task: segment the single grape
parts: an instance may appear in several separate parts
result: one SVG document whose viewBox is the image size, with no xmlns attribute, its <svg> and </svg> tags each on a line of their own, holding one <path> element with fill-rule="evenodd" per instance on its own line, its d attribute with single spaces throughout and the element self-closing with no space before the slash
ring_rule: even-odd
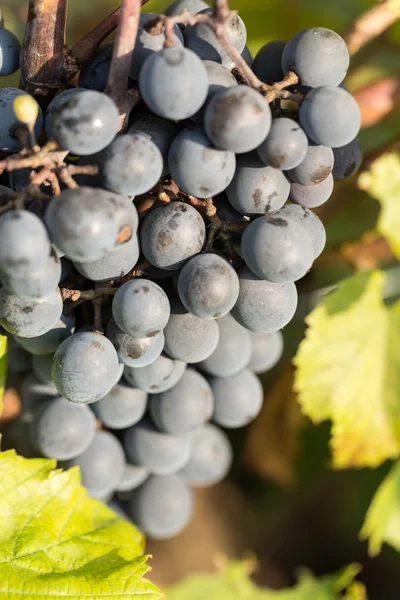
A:
<svg viewBox="0 0 400 600">
<path fill-rule="evenodd" d="M 115 209 L 117 196 L 111 192 L 87 187 L 65 190 L 58 196 L 53 198 L 46 212 L 46 222 L 53 242 L 66 254 L 69 259 L 82 262 L 86 262 L 100 259 L 110 250 L 115 247 L 118 234 L 120 228 L 114 211 Z"/>
<path fill-rule="evenodd" d="M 226 191 L 229 201 L 235 210 L 244 215 L 262 214 L 275 212 L 281 208 L 287 200 L 290 189 L 290 185 L 284 174 L 279 170 L 265 165 L 255 153 L 251 153 L 237 158 L 237 166 L 234 178 Z"/>
<path fill-rule="evenodd" d="M 134 80 L 139 81 L 140 73 L 145 62 L 148 58 L 163 50 L 165 40 L 165 36 L 164 32 L 154 34 L 147 31 L 146 26 L 150 21 L 154 21 L 160 15 L 157 13 L 142 13 L 140 18 L 135 47 L 133 53 L 130 75 Z M 178 25 L 174 24 L 174 29 L 173 40 L 176 46 L 180 48 L 183 46 L 183 37 Z"/>
<path fill-rule="evenodd" d="M 29 212 L 21 210 L 13 210 L 0 215 L 0 270 L 7 274 L 17 277 L 24 277 L 26 273 L 34 271 L 44 265 L 50 253 L 50 242 L 45 228 L 41 220 L 35 215 Z"/>
<path fill-rule="evenodd" d="M 93 440 L 88 448 L 81 454 L 68 462 L 68 467 L 76 466 L 80 466 L 81 480 L 82 484 L 86 487 L 90 496 L 94 498 L 102 498 L 113 492 L 119 484 L 123 476 L 125 465 L 125 459 L 123 449 L 117 438 L 109 432 L 105 431 L 97 431 Z"/>
<path fill-rule="evenodd" d="M 357 172 L 362 162 L 362 156 L 358 140 L 356 138 L 344 146 L 335 148 L 333 149 L 334 157 L 334 165 L 332 173 L 335 180 L 339 180 L 340 181 L 349 178 Z"/>
<path fill-rule="evenodd" d="M 61 460 L 69 460 L 78 456 L 87 449 L 94 440 L 96 429 L 96 421 L 92 412 L 87 406 L 70 403 L 63 398 L 56 398 L 42 404 L 35 415 L 32 425 L 32 440 L 44 456 Z"/>
<path fill-rule="evenodd" d="M 260 158 L 264 163 L 277 169 L 286 170 L 297 167 L 306 158 L 308 147 L 308 140 L 306 135 L 295 120 L 284 117 L 273 119 L 270 132 L 264 142 L 258 147 L 257 151 Z"/>
<path fill-rule="evenodd" d="M 182 120 L 190 117 L 198 111 L 206 99 L 208 90 L 208 80 L 206 70 L 201 60 L 189 48 L 175 47 L 166 47 L 150 56 L 146 60 L 140 73 L 139 83 L 141 93 L 146 104 L 155 114 L 161 117 L 173 120 Z"/>
<path fill-rule="evenodd" d="M 130 135 L 138 133 L 147 137 L 156 145 L 162 156 L 163 160 L 163 165 L 162 176 L 166 176 L 169 172 L 168 159 L 168 155 L 171 144 L 178 132 L 178 128 L 175 124 L 156 116 L 156 115 L 149 114 L 141 117 L 133 123 L 129 130 Z"/>
<path fill-rule="evenodd" d="M 147 480 L 150 475 L 149 470 L 145 467 L 133 465 L 127 462 L 121 479 L 115 490 L 117 492 L 129 492 L 137 488 L 141 485 Z"/>
<path fill-rule="evenodd" d="M 160 150 L 148 137 L 139 133 L 129 134 L 118 136 L 104 151 L 100 160 L 102 179 L 105 187 L 117 193 L 131 195 L 143 194 L 155 186 L 161 176 L 163 168 L 163 160 Z"/>
<path fill-rule="evenodd" d="M 55 113 L 64 105 L 70 96 L 83 91 L 83 86 L 78 88 L 71 88 L 67 89 L 60 93 L 56 95 L 54 99 L 51 101 L 46 110 L 44 118 L 44 125 L 47 138 L 50 139 L 52 138 L 53 121 Z"/>
<path fill-rule="evenodd" d="M 196 209 L 182 202 L 174 201 L 154 209 L 144 220 L 141 229 L 140 239 L 142 251 L 145 257 L 152 265 L 162 269 L 173 270 L 180 268 L 190 258 L 201 252 L 205 241 L 206 229 L 202 217 Z"/>
<path fill-rule="evenodd" d="M 7 293 L 4 287 L 0 289 L 0 324 L 9 332 L 15 335 L 27 338 L 34 338 L 46 333 L 56 325 L 61 316 L 63 308 L 63 303 L 60 292 L 58 288 L 46 296 L 39 299 L 31 299 L 29 300 L 21 299 L 14 295 Z"/>
<path fill-rule="evenodd" d="M 353 96 L 342 88 L 330 86 L 321 86 L 308 93 L 301 104 L 299 114 L 300 123 L 306 133 L 315 143 L 333 147 L 341 147 L 351 142 L 358 134 L 361 124 L 361 115 L 359 107 Z"/>
<path fill-rule="evenodd" d="M 186 263 L 179 274 L 178 283 L 178 291 L 181 302 L 192 314 L 202 319 L 211 319 L 218 318 L 228 313 L 236 302 L 239 292 L 239 282 L 236 272 L 224 258 L 212 253 L 196 255 Z"/>
<path fill-rule="evenodd" d="M 182 190 L 191 195 L 201 198 L 207 198 L 218 194 L 226 189 L 235 174 L 236 161 L 235 154 L 229 151 L 216 148 L 212 144 L 201 127 L 190 126 L 185 129 L 176 137 L 171 146 L 168 161 L 171 174 L 174 180 Z"/>
<path fill-rule="evenodd" d="M 109 393 L 97 402 L 93 404 L 93 410 L 98 419 L 107 427 L 114 429 L 125 429 L 139 422 L 142 418 L 145 412 L 147 404 L 147 393 L 141 390 L 133 388 L 126 383 L 122 381 L 111 389 Z"/>
<path fill-rule="evenodd" d="M 310 238 L 314 249 L 314 261 L 322 252 L 326 243 L 326 232 L 323 224 L 317 215 L 307 208 L 296 204 L 287 204 L 276 214 L 277 218 L 281 216 L 285 218 L 287 217 L 298 222 L 303 226 Z"/>
<path fill-rule="evenodd" d="M 38 408 L 43 402 L 47 402 L 54 399 L 59 398 L 59 393 L 53 384 L 43 384 L 36 378 L 34 374 L 29 374 L 22 380 L 20 388 L 20 396 L 22 407 L 21 420 L 31 423 Z"/>
<path fill-rule="evenodd" d="M 334 180 L 332 174 L 329 174 L 322 182 L 314 185 L 305 186 L 297 183 L 292 183 L 290 189 L 289 200 L 306 208 L 315 208 L 323 204 L 331 197 L 334 187 Z"/>
<path fill-rule="evenodd" d="M 204 117 L 204 124 L 207 135 L 216 147 L 238 153 L 246 153 L 257 148 L 265 139 L 270 131 L 272 120 L 271 111 L 263 96 L 257 91 L 245 85 L 240 85 L 225 89 L 214 94 L 207 106 Z"/>
<path fill-rule="evenodd" d="M 19 69 L 19 60 L 21 47 L 18 38 L 10 31 L 1 27 L 0 32 L 0 76 L 7 76 L 12 74 Z"/>
<path fill-rule="evenodd" d="M 119 289 L 113 298 L 112 309 L 114 318 L 118 326 L 127 334 L 138 338 L 151 337 L 157 334 L 164 329 L 168 321 L 170 313 L 170 304 L 167 296 L 163 289 L 157 284 L 149 280 L 138 278 L 125 283 Z"/>
<path fill-rule="evenodd" d="M 209 87 L 207 97 L 203 105 L 197 112 L 190 118 L 200 125 L 204 120 L 204 116 L 207 105 L 213 96 L 218 92 L 224 89 L 238 85 L 237 81 L 232 73 L 222 65 L 211 60 L 204 60 L 203 62 L 207 72 Z"/>
<path fill-rule="evenodd" d="M 174 475 L 167 476 L 151 476 L 141 487 L 134 491 L 129 506 L 129 513 L 133 521 L 147 537 L 160 540 L 170 538 L 179 534 L 189 524 L 193 510 L 193 494 L 190 488 L 181 477 Z"/>
<path fill-rule="evenodd" d="M 202 0 L 177 0 L 171 4 L 163 13 L 167 16 L 172 16 L 179 15 L 185 10 L 189 11 L 190 13 L 195 14 L 205 9 L 209 8 L 208 4 Z"/>
<path fill-rule="evenodd" d="M 200 319 L 186 310 L 180 303 L 175 303 L 171 308 L 171 315 L 167 325 L 164 331 L 165 337 L 165 344 L 164 351 L 172 358 L 189 363 L 195 363 L 206 359 L 212 354 L 218 344 L 219 334 L 219 330 L 216 321 Z"/>
<path fill-rule="evenodd" d="M 150 337 L 142 338 L 135 338 L 123 332 L 116 324 L 113 318 L 109 320 L 106 332 L 108 337 L 116 349 L 119 361 L 125 365 L 131 367 L 144 367 L 154 362 L 160 355 L 163 350 L 164 344 L 164 335 L 162 330 Z"/>
<path fill-rule="evenodd" d="M 221 64 L 228 69 L 232 68 L 234 64 L 230 55 L 218 39 L 207 23 L 198 23 L 192 26 L 187 26 L 184 31 L 185 45 L 198 55 L 202 60 L 210 60 Z M 245 25 L 242 19 L 236 13 L 232 13 L 224 25 L 228 39 L 235 49 L 240 53 L 244 50 L 246 44 L 247 34 Z M 212 16 L 212 8 L 206 8 L 198 13 Z"/>
<path fill-rule="evenodd" d="M 181 435 L 192 431 L 208 422 L 212 416 L 214 408 L 213 396 L 209 385 L 205 378 L 192 368 L 188 368 L 185 372 L 177 384 L 169 390 L 151 397 L 150 402 L 150 412 L 153 422 L 159 430 L 174 435 Z"/>
<path fill-rule="evenodd" d="M 254 59 L 253 66 L 253 70 L 257 77 L 266 84 L 271 85 L 282 80 L 284 76 L 282 68 L 282 55 L 287 42 L 279 40 L 275 40 L 267 43 L 259 50 Z"/>
<path fill-rule="evenodd" d="M 0 150 L 6 152 L 18 152 L 22 150 L 22 144 L 15 135 L 15 128 L 22 125 L 15 115 L 13 105 L 14 101 L 16 97 L 28 94 L 22 90 L 14 88 L 2 88 L 0 91 Z M 43 114 L 40 108 L 34 128 L 34 132 L 36 139 L 39 137 L 43 127 Z"/>
<path fill-rule="evenodd" d="M 241 242 L 241 254 L 246 264 L 250 270 L 261 278 L 272 282 L 281 283 L 296 281 L 304 276 L 311 267 L 314 257 L 314 250 L 311 240 L 304 227 L 295 220 L 277 215 L 260 217 L 250 223 L 243 234 Z"/>
<path fill-rule="evenodd" d="M 213 419 L 217 424 L 226 428 L 238 428 L 246 426 L 256 418 L 260 411 L 263 403 L 263 389 L 259 379 L 252 371 L 246 369 L 230 378 L 222 378 L 214 377 L 210 379 L 210 384 L 215 396 L 215 408 Z"/>
<path fill-rule="evenodd" d="M 113 100 L 108 96 L 99 92 L 90 90 L 80 90 L 68 96 L 63 103 L 59 105 L 53 116 L 52 125 L 52 135 L 62 148 L 80 156 L 93 154 L 103 149 L 111 143 L 118 131 L 119 125 L 119 112 Z"/>
<path fill-rule="evenodd" d="M 140 389 L 152 394 L 158 394 L 167 391 L 176 385 L 184 374 L 186 367 L 186 362 L 171 359 L 162 355 L 152 363 L 144 367 L 126 367 L 124 370 L 124 377 L 129 384 Z"/>
<path fill-rule="evenodd" d="M 53 381 L 60 394 L 72 402 L 83 403 L 95 402 L 105 396 L 111 389 L 117 380 L 120 369 L 117 353 L 109 340 L 101 335 L 89 332 L 74 333 L 59 346 L 54 355 L 52 371 Z"/>
<path fill-rule="evenodd" d="M 287 174 L 293 182 L 306 186 L 316 185 L 320 183 L 331 174 L 334 163 L 334 157 L 332 149 L 326 146 L 311 143 L 308 148 L 307 153 L 303 161 L 296 167 L 294 169 L 288 170 Z"/>
<path fill-rule="evenodd" d="M 7 334 L 7 365 L 8 371 L 12 373 L 16 373 L 20 374 L 30 370 L 31 366 L 31 358 L 30 354 L 17 344 L 13 336 Z"/>
<path fill-rule="evenodd" d="M 256 374 L 261 374 L 273 368 L 279 361 L 282 355 L 284 346 L 284 342 L 282 334 L 279 330 L 271 333 L 260 333 L 250 332 L 252 343 L 252 354 L 248 369 L 252 371 Z"/>
<path fill-rule="evenodd" d="M 53 359 L 52 355 L 33 355 L 32 358 L 32 369 L 34 374 L 40 382 L 46 385 L 49 384 L 53 384 L 52 375 L 51 373 L 52 369 L 52 363 Z"/>
<path fill-rule="evenodd" d="M 57 287 L 60 281 L 61 273 L 61 261 L 53 250 L 47 258 L 44 264 L 42 264 L 38 270 L 30 271 L 25 272 L 23 277 L 15 277 L 11 275 L 7 275 L 3 278 L 3 282 L 10 293 L 15 295 L 23 299 L 39 299 L 48 295 Z"/>
<path fill-rule="evenodd" d="M 53 354 L 61 343 L 74 332 L 75 326 L 75 319 L 74 315 L 70 315 L 66 316 L 62 314 L 54 326 L 45 333 L 36 337 L 28 338 L 15 335 L 14 339 L 17 344 L 28 352 L 34 355 L 48 355 Z"/>
<path fill-rule="evenodd" d="M 122 277 L 131 271 L 134 267 L 139 259 L 140 252 L 137 235 L 133 235 L 131 239 L 106 252 L 100 259 L 88 262 L 82 262 L 74 261 L 74 265 L 77 271 L 87 279 L 98 282 L 104 282 Z"/>
<path fill-rule="evenodd" d="M 192 486 L 199 487 L 206 487 L 214 485 L 223 480 L 227 475 L 231 467 L 233 459 L 233 452 L 231 444 L 225 433 L 218 427 L 212 424 L 207 424 L 199 428 L 193 433 L 193 448 L 190 460 L 186 466 L 180 471 L 179 475 Z"/>
<path fill-rule="evenodd" d="M 250 333 L 243 327 L 229 314 L 218 320 L 219 334 L 219 341 L 215 350 L 208 358 L 197 365 L 199 369 L 210 375 L 221 377 L 229 377 L 236 374 L 247 366 L 251 357 L 252 347 Z"/>
<path fill-rule="evenodd" d="M 240 284 L 239 299 L 230 314 L 243 326 L 252 331 L 262 333 L 269 333 L 279 330 L 291 321 L 296 311 L 298 298 L 295 284 L 291 282 L 287 283 L 274 283 L 260 279 L 246 267 L 242 267 L 238 272 Z"/>
<path fill-rule="evenodd" d="M 79 87 L 102 92 L 105 90 L 107 83 L 108 76 L 111 64 L 113 49 L 113 43 L 106 43 L 101 46 L 93 59 L 80 70 L 78 82 Z"/>
<path fill-rule="evenodd" d="M 124 446 L 129 460 L 134 464 L 146 467 L 152 474 L 161 475 L 167 475 L 175 473 L 185 466 L 190 458 L 192 443 L 190 435 L 182 435 L 176 436 L 158 431 L 149 420 L 144 420 L 139 423 L 125 430 L 123 437 Z"/>
<path fill-rule="evenodd" d="M 314 87 L 327 85 L 338 86 L 345 78 L 349 65 L 350 58 L 346 43 L 335 31 L 320 27 L 313 27 L 299 32 L 289 40 L 283 51 L 282 60 L 282 69 L 285 74 L 290 71 L 294 71 L 298 76 L 302 85 Z"/>
</svg>

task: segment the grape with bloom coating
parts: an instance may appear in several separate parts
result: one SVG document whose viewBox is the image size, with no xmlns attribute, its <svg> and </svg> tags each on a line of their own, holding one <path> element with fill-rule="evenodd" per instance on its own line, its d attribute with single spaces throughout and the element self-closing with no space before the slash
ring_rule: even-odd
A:
<svg viewBox="0 0 400 600">
<path fill-rule="evenodd" d="M 125 367 L 124 372 L 124 377 L 131 386 L 136 387 L 149 393 L 154 394 L 162 393 L 176 385 L 183 375 L 186 369 L 186 363 L 182 361 L 172 359 L 166 356 L 161 355 L 152 363 L 144 367 Z"/>
<path fill-rule="evenodd" d="M 189 48 L 175 47 L 166 47 L 147 58 L 140 73 L 139 83 L 141 93 L 146 104 L 157 116 L 173 120 L 182 120 L 190 117 L 198 111 L 206 99 L 208 90 L 208 80 L 206 70 L 201 60 Z"/>
<path fill-rule="evenodd" d="M 283 336 L 280 330 L 270 333 L 260 333 L 250 332 L 252 344 L 252 352 L 251 359 L 247 368 L 257 374 L 261 374 L 273 368 L 280 360 L 283 352 L 284 344 Z"/>
<path fill-rule="evenodd" d="M 141 390 L 134 388 L 122 381 L 111 389 L 109 393 L 101 399 L 93 404 L 92 409 L 99 420 L 107 427 L 114 429 L 125 429 L 139 422 L 142 418 L 145 412 L 147 404 L 147 393 Z"/>
<path fill-rule="evenodd" d="M 187 482 L 196 487 L 211 486 L 216 484 L 223 480 L 229 472 L 233 459 L 233 451 L 229 440 L 225 433 L 218 427 L 212 424 L 207 424 L 199 428 L 193 433 L 193 448 L 191 457 L 189 462 L 179 473 Z"/>
<path fill-rule="evenodd" d="M 141 228 L 141 245 L 144 256 L 152 265 L 161 269 L 172 270 L 178 269 L 190 258 L 201 252 L 205 241 L 206 231 L 203 219 L 196 209 L 182 202 L 174 201 L 159 207 L 154 210 L 145 218 Z"/>
<path fill-rule="evenodd" d="M 229 201 L 235 210 L 244 215 L 263 214 L 275 212 L 281 208 L 287 200 L 290 189 L 290 185 L 284 174 L 278 169 L 265 165 L 255 153 L 250 153 L 237 158 L 237 166 L 234 178 L 226 191 Z"/>
<path fill-rule="evenodd" d="M 299 32 L 290 39 L 283 50 L 282 59 L 282 69 L 285 74 L 290 71 L 294 71 L 298 76 L 302 85 L 313 87 L 328 85 L 337 86 L 342 82 L 346 75 L 349 65 L 350 58 L 346 43 L 337 33 L 329 29 L 321 27 L 313 27 Z"/>
<path fill-rule="evenodd" d="M 113 316 L 118 326 L 127 334 L 136 338 L 142 338 L 151 337 L 163 330 L 167 323 L 170 315 L 170 304 L 167 296 L 163 289 L 157 284 L 149 280 L 138 278 L 123 284 L 118 290 L 114 297 L 112 305 Z"/>
<path fill-rule="evenodd" d="M 210 383 L 215 399 L 215 407 L 213 419 L 218 425 L 228 428 L 239 428 L 247 425 L 254 420 L 259 413 L 261 409 L 263 401 L 263 389 L 259 378 L 255 375 L 249 369 L 245 369 L 234 376 L 227 378 L 222 378 L 214 377 L 210 379 Z"/>
<path fill-rule="evenodd" d="M 4 286 L 0 290 L 0 323 L 9 333 L 26 338 L 34 338 L 43 335 L 54 327 L 60 318 L 63 310 L 63 303 L 59 288 L 55 289 L 48 295 L 38 299 L 22 299 L 12 294 L 8 294 Z"/>
<path fill-rule="evenodd" d="M 153 476 L 145 481 L 143 485 L 133 492 L 129 505 L 129 513 L 134 523 L 144 532 L 147 537 L 159 540 L 166 539 L 176 536 L 188 525 L 193 513 L 193 494 L 189 485 L 179 475 Z"/>
<path fill-rule="evenodd" d="M 236 302 L 239 292 L 239 282 L 236 272 L 226 259 L 214 254 L 206 253 L 195 256 L 186 263 L 179 274 L 178 283 L 178 291 L 181 302 L 191 313 L 202 319 L 212 319 L 221 317 L 229 312 Z"/>
<path fill-rule="evenodd" d="M 172 144 L 169 153 L 168 162 L 171 174 L 174 180 L 184 192 L 200 198 L 207 198 L 215 195 L 225 190 L 231 181 L 235 173 L 236 161 L 234 153 L 214 147 L 206 135 L 202 127 L 191 126 L 182 131 L 175 139 Z"/>
<path fill-rule="evenodd" d="M 152 420 L 156 427 L 162 431 L 175 435 L 181 435 L 190 432 L 203 425 L 210 420 L 214 409 L 214 403 L 211 389 L 206 379 L 195 370 L 189 367 L 185 372 L 178 383 L 174 387 L 169 390 L 151 397 L 150 402 L 150 412 Z"/>
<path fill-rule="evenodd" d="M 120 368 L 117 354 L 111 342 L 105 337 L 96 333 L 88 332 L 78 332 L 68 338 L 59 346 L 54 355 L 52 371 L 53 381 L 60 394 L 70 401 L 80 403 L 88 403 L 95 402 L 105 396 L 111 389 L 117 380 Z"/>
<path fill-rule="evenodd" d="M 295 120 L 284 117 L 273 119 L 271 129 L 267 137 L 257 150 L 259 156 L 264 163 L 275 168 L 280 169 L 285 171 L 296 167 L 303 161 L 306 156 L 308 148 L 308 140 L 306 134 Z"/>
<path fill-rule="evenodd" d="M 240 284 L 239 299 L 230 314 L 243 326 L 251 331 L 263 333 L 269 333 L 281 329 L 291 321 L 296 311 L 298 299 L 295 283 L 274 283 L 260 279 L 246 267 L 242 267 L 238 272 Z"/>
<path fill-rule="evenodd" d="M 244 85 L 224 89 L 213 96 L 207 106 L 204 117 L 204 122 L 206 133 L 216 147 L 237 153 L 247 153 L 257 148 L 266 138 L 271 128 L 272 116 L 270 108 L 261 94 L 252 88 Z"/>
<path fill-rule="evenodd" d="M 119 124 L 119 114 L 117 106 L 109 96 L 93 90 L 75 90 L 74 94 L 70 94 L 63 103 L 59 104 L 53 116 L 52 125 L 52 135 L 62 148 L 80 156 L 90 155 L 98 152 L 108 146 L 118 132 Z"/>
</svg>

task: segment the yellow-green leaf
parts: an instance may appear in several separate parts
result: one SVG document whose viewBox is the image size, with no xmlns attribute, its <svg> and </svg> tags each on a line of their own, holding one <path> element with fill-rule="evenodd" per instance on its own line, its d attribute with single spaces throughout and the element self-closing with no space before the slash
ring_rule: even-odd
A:
<svg viewBox="0 0 400 600">
<path fill-rule="evenodd" d="M 166 593 L 166 600 L 294 600 L 338 600 L 342 597 L 341 592 L 346 590 L 350 593 L 354 585 L 364 587 L 353 580 L 360 570 L 359 566 L 355 564 L 349 566 L 338 573 L 317 579 L 308 571 L 301 572 L 299 581 L 295 587 L 276 591 L 264 588 L 258 588 L 249 578 L 253 565 L 249 562 L 241 562 L 237 561 L 229 564 L 220 572 L 212 574 L 198 574 L 189 577 L 176 585 L 169 588 Z M 345 596 L 349 600 L 364 600 L 367 596 L 356 596 Z"/>
<path fill-rule="evenodd" d="M 346 280 L 307 317 L 308 330 L 295 359 L 296 370 L 295 386 L 303 411 L 315 424 L 328 419 L 332 420 L 332 437 L 331 441 L 334 465 L 339 468 L 349 467 L 376 466 L 388 458 L 398 457 L 400 450 L 400 302 L 388 308 L 382 301 L 384 275 L 379 270 L 369 273 L 360 273 Z"/>
<path fill-rule="evenodd" d="M 372 165 L 369 171 L 361 174 L 358 181 L 360 188 L 366 191 L 380 202 L 381 206 L 381 211 L 378 219 L 377 226 L 378 231 L 388 240 L 393 251 L 400 258 L 400 153 L 388 153 L 377 159 Z"/>
<path fill-rule="evenodd" d="M 3 399 L 7 370 L 7 337 L 0 335 L 0 417 L 3 409 Z"/>
<path fill-rule="evenodd" d="M 98 501 L 88 498 L 86 491 L 80 484 L 79 471 L 75 468 L 68 471 L 54 470 L 55 461 L 46 459 L 27 459 L 17 456 L 14 451 L 0 452 L 0 598 L 11 600 L 48 600 L 60 597 L 64 598 L 117 599 L 121 598 L 155 600 L 161 596 L 157 588 L 143 577 L 147 571 L 147 556 L 143 554 L 143 536 L 134 526 L 118 517 L 106 506 Z"/>
<path fill-rule="evenodd" d="M 378 555 L 384 542 L 391 545 L 398 551 L 400 551 L 400 461 L 397 461 L 376 492 L 369 508 L 367 512 L 364 524 L 360 534 L 361 539 L 369 539 L 369 552 L 371 556 Z"/>
</svg>

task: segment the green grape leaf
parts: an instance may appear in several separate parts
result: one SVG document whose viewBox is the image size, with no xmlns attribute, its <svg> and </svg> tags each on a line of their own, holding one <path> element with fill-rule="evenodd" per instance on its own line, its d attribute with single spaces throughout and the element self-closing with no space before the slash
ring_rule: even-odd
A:
<svg viewBox="0 0 400 600">
<path fill-rule="evenodd" d="M 264 588 L 258 588 L 249 578 L 253 566 L 250 561 L 228 563 L 220 572 L 212 574 L 198 574 L 191 576 L 168 589 L 165 596 L 167 600 L 230 600 L 310 600 L 343 600 L 341 593 L 345 590 L 353 595 L 345 596 L 345 600 L 366 600 L 365 591 L 363 595 L 354 595 L 355 585 L 361 591 L 365 588 L 353 580 L 360 570 L 359 565 L 353 564 L 336 574 L 327 576 L 317 579 L 308 571 L 301 572 L 298 583 L 295 587 L 276 591 Z"/>
<path fill-rule="evenodd" d="M 332 423 L 332 437 L 331 442 L 334 466 L 338 468 L 371 466 L 375 467 L 387 459 L 397 457 L 400 452 L 400 302 L 388 307 L 382 301 L 384 275 L 380 270 L 369 273 L 359 273 L 341 283 L 306 319 L 308 329 L 294 360 L 296 366 L 295 387 L 303 411 L 315 423 L 330 419 Z"/>
<path fill-rule="evenodd" d="M 0 417 L 3 410 L 3 399 L 7 370 L 7 340 L 6 336 L 0 335 Z"/>
<path fill-rule="evenodd" d="M 369 507 L 360 535 L 361 539 L 369 539 L 369 555 L 376 556 L 381 550 L 382 545 L 385 541 L 398 551 L 400 551 L 400 461 L 397 461 L 383 481 L 376 492 Z"/>
<path fill-rule="evenodd" d="M 106 598 L 110 600 L 123 598 L 155 600 L 162 595 L 153 584 L 143 578 L 148 569 L 146 564 L 148 557 L 143 554 L 144 541 L 140 532 L 131 524 L 116 516 L 114 512 L 101 502 L 88 498 L 86 491 L 80 484 L 79 469 L 73 468 L 68 471 L 54 470 L 55 461 L 46 459 L 26 459 L 16 455 L 14 450 L 0 453 L 0 598 L 32 600 L 48 600 L 56 598 L 88 598 L 95 600 Z"/>
<path fill-rule="evenodd" d="M 386 238 L 397 257 L 400 257 L 400 153 L 388 153 L 374 161 L 369 171 L 361 174 L 358 180 L 359 187 L 378 200 L 381 205 L 381 211 L 376 226 L 378 231 Z"/>
</svg>

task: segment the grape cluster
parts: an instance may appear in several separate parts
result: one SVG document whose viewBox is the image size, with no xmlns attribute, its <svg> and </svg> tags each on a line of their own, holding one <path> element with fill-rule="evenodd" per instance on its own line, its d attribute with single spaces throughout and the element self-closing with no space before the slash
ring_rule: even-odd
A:
<svg viewBox="0 0 400 600">
<path fill-rule="evenodd" d="M 299 32 L 288 42 L 276 41 L 266 44 L 252 61 L 246 46 L 246 28 L 241 18 L 233 12 L 224 27 L 233 47 L 243 55 L 261 81 L 270 86 L 293 70 L 301 82 L 290 91 L 304 97 L 299 106 L 289 99 L 268 104 L 262 90 L 244 85 L 227 50 L 205 22 L 175 27 L 167 45 L 164 31 L 148 29 L 158 15 L 141 15 L 130 79 L 138 83 L 143 102 L 129 116 L 129 131 L 120 135 L 118 106 L 104 92 L 111 63 L 112 45 L 104 45 L 92 62 L 80 72 L 79 87 L 59 92 L 43 115 L 39 110 L 34 132 L 57 142 L 72 164 L 98 166 L 98 175 L 79 175 L 78 186 L 63 187 L 57 196 L 44 183 L 36 197 L 28 197 L 0 215 L 0 322 L 9 340 L 10 370 L 17 374 L 31 370 L 21 383 L 22 414 L 9 428 L 8 437 L 25 455 L 55 457 L 65 468 L 76 464 L 90 496 L 110 502 L 152 538 L 166 538 L 178 534 L 190 520 L 193 506 L 192 487 L 212 485 L 224 479 L 232 464 L 232 448 L 224 429 L 244 427 L 254 419 L 262 407 L 263 391 L 258 375 L 275 366 L 283 353 L 282 329 L 293 318 L 297 305 L 296 281 L 305 276 L 325 246 L 326 236 L 321 220 L 310 210 L 328 201 L 336 181 L 355 173 L 361 160 L 357 139 L 361 116 L 354 100 L 342 84 L 350 61 L 346 45 L 336 32 L 316 27 Z M 12 134 L 19 122 L 14 113 L 14 99 L 25 92 L 10 88 L 0 90 L 0 150 L 18 153 L 22 142 Z M 15 70 L 16 41 L 1 29 L 2 61 L 0 75 Z M 7 187 L 2 186 L 2 207 L 29 183 L 29 171 L 13 171 Z M 174 16 L 184 9 L 211 16 L 211 9 L 201 0 L 179 0 L 165 12 Z"/>
</svg>

